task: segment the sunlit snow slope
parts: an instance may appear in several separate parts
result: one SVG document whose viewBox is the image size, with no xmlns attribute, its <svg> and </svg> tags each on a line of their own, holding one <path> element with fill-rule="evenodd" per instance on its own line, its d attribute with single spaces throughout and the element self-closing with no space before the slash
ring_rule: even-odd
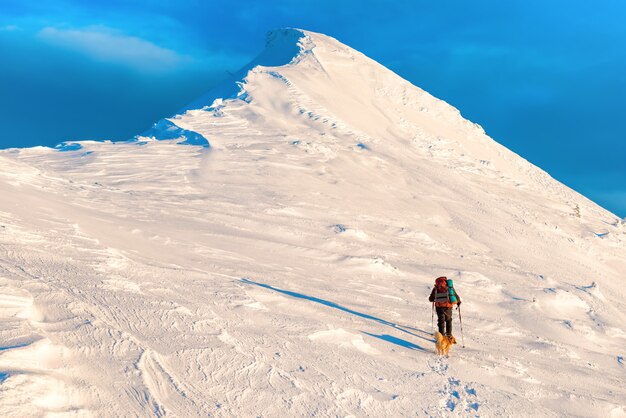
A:
<svg viewBox="0 0 626 418">
<path fill-rule="evenodd" d="M 462 118 L 457 110 L 416 87 L 356 51 L 326 36 L 299 30 L 272 31 L 265 52 L 228 82 L 129 143 L 85 142 L 0 152 L 0 417 L 52 416 L 416 416 L 578 416 L 617 417 L 626 415 L 626 290 L 626 225 L 614 215 L 566 187 L 486 136 L 480 127 Z M 448 359 L 435 356 L 428 293 L 438 275 L 453 277 L 463 301 L 463 336 L 455 313 L 455 333 L 459 342 Z"/>
</svg>

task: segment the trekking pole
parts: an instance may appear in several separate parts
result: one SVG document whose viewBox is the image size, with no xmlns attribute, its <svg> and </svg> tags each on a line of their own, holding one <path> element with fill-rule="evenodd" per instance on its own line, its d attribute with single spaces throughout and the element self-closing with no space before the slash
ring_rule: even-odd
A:
<svg viewBox="0 0 626 418">
<path fill-rule="evenodd" d="M 431 327 L 434 335 L 434 312 L 435 310 L 434 305 L 434 301 L 432 304 L 432 308 L 431 323 Z"/>
<path fill-rule="evenodd" d="M 460 327 L 462 340 L 462 348 L 465 348 L 464 341 L 463 330 L 462 323 L 462 319 L 460 306 L 457 306 L 457 307 L 459 314 Z"/>
</svg>

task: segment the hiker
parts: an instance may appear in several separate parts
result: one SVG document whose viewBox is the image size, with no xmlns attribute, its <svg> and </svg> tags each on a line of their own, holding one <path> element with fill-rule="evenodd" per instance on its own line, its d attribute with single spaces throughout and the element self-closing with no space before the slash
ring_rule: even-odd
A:
<svg viewBox="0 0 626 418">
<path fill-rule="evenodd" d="M 449 337 L 452 336 L 452 308 L 455 304 L 460 307 L 462 301 L 453 286 L 453 281 L 444 276 L 443 276 L 436 279 L 433 289 L 429 297 L 429 301 L 434 303 L 438 319 L 438 329 L 441 334 Z M 444 322 L 445 324 L 445 333 L 444 330 Z"/>
</svg>

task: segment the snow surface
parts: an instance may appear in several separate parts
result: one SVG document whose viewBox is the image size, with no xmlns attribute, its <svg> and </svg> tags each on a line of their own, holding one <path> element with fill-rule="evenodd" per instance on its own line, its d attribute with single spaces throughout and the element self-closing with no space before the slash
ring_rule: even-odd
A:
<svg viewBox="0 0 626 418">
<path fill-rule="evenodd" d="M 462 118 L 457 110 L 416 87 L 356 51 L 325 35 L 290 29 L 270 33 L 267 51 L 226 85 L 208 94 L 130 143 L 83 141 L 54 148 L 7 149 L 0 154 L 0 416 L 470 416 L 626 416 L 625 322 L 626 225 L 616 217 L 487 137 L 480 127 Z M 435 356 L 428 293 L 438 275 L 452 277 L 463 300 L 463 335 L 455 313 L 455 333 L 460 344 L 452 348 L 449 359 Z"/>
</svg>

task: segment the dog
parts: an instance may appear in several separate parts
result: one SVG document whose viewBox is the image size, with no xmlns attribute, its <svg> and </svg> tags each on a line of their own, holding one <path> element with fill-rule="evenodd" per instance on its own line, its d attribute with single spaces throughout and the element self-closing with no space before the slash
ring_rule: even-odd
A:
<svg viewBox="0 0 626 418">
<path fill-rule="evenodd" d="M 438 330 L 435 334 L 436 341 L 437 355 L 443 355 L 448 356 L 449 351 L 451 346 L 457 342 L 453 336 L 446 336 L 442 335 Z"/>
</svg>

